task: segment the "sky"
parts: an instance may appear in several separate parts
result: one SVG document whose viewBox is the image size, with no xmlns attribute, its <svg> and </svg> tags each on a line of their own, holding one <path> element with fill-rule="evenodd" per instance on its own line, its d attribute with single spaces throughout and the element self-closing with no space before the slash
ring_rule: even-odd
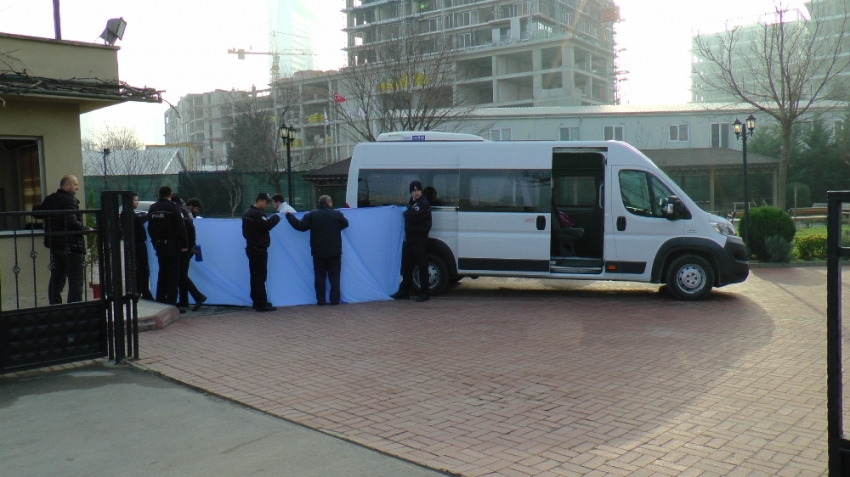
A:
<svg viewBox="0 0 850 477">
<path fill-rule="evenodd" d="M 120 79 L 130 85 L 151 87 L 164 91 L 163 98 L 174 106 L 184 95 L 222 89 L 266 88 L 270 66 L 266 56 L 250 55 L 243 61 L 226 52 L 231 47 L 267 51 L 266 0 L 240 0 L 236 2 L 201 0 L 61 0 L 62 39 L 102 44 L 99 37 L 108 19 L 122 16 L 127 23 L 124 39 L 117 41 Z M 621 85 L 621 103 L 640 105 L 687 103 L 690 97 L 691 35 L 697 31 L 715 31 L 730 19 L 756 19 L 758 15 L 773 10 L 777 0 L 614 0 L 621 8 L 621 22 L 615 26 L 620 59 L 619 70 L 628 71 Z M 133 127 L 146 144 L 164 144 L 164 116 L 169 104 L 129 103 L 110 107 L 80 116 L 83 135 L 107 125 Z M 315 51 L 314 64 L 317 69 L 332 70 L 344 65 L 345 34 L 340 31 L 345 26 L 344 0 L 310 0 L 325 26 L 314 37 Z M 0 32 L 54 38 L 53 0 L 0 0 Z M 782 0 L 785 5 L 801 7 L 804 0 Z"/>
</svg>

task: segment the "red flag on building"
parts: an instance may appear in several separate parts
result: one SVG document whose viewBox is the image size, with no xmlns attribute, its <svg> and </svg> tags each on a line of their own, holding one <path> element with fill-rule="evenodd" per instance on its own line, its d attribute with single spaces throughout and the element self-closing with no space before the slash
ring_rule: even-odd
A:
<svg viewBox="0 0 850 477">
<path fill-rule="evenodd" d="M 333 100 L 338 103 L 342 103 L 346 101 L 346 98 L 339 94 L 335 92 L 333 94 Z"/>
</svg>

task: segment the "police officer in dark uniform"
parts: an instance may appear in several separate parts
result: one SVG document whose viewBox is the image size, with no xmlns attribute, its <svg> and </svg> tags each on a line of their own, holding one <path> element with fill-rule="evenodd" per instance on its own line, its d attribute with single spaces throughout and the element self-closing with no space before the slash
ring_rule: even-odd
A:
<svg viewBox="0 0 850 477">
<path fill-rule="evenodd" d="M 189 276 L 189 271 L 191 259 L 195 254 L 194 246 L 196 245 L 196 231 L 193 219 L 193 212 L 191 208 L 183 202 L 181 198 L 176 194 L 172 194 L 171 200 L 179 207 L 187 230 L 188 248 L 186 252 L 181 254 L 180 261 L 180 276 L 178 284 L 178 308 L 183 310 L 189 306 L 188 298 L 190 293 L 195 303 L 192 311 L 198 311 L 203 303 L 207 300 L 207 297 L 200 292 Z"/>
<path fill-rule="evenodd" d="M 411 196 L 407 208 L 404 212 L 405 234 L 405 240 L 402 257 L 402 282 L 398 291 L 391 297 L 395 299 L 409 299 L 409 292 L 412 281 L 414 267 L 418 266 L 419 272 L 420 294 L 416 301 L 421 302 L 429 300 L 429 275 L 426 251 L 428 235 L 432 225 L 431 208 L 429 202 L 423 195 L 423 189 L 421 181 L 412 181 L 409 187 Z"/>
<path fill-rule="evenodd" d="M 277 213 L 268 218 L 264 212 L 269 204 L 270 198 L 267 193 L 259 193 L 253 205 L 242 215 L 242 233 L 246 241 L 246 252 L 249 262 L 251 297 L 254 309 L 261 312 L 276 311 L 275 307 L 268 302 L 266 288 L 268 253 L 268 248 L 270 244 L 270 236 L 269 231 L 277 225 L 281 219 Z"/>
<path fill-rule="evenodd" d="M 180 275 L 180 254 L 188 251 L 188 241 L 186 227 L 179 207 L 171 201 L 172 191 L 169 186 L 160 186 L 158 193 L 158 201 L 150 206 L 148 216 L 148 231 L 158 258 L 159 270 L 156 294 L 156 301 L 169 304 L 176 305 L 178 300 L 178 286 Z"/>
</svg>

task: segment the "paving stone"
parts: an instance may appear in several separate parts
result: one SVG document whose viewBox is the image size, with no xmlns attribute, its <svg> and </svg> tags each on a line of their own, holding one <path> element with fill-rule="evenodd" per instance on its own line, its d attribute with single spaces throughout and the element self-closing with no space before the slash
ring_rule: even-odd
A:
<svg viewBox="0 0 850 477">
<path fill-rule="evenodd" d="M 140 366 L 307 426 L 345 437 L 381 451 L 462 475 L 712 475 L 814 475 L 826 473 L 825 268 L 754 269 L 746 283 L 715 290 L 703 303 L 680 302 L 658 291 L 658 286 L 624 283 L 480 278 L 462 281 L 446 295 L 434 297 L 425 309 L 394 301 L 343 305 L 330 310 L 314 306 L 284 307 L 265 315 L 237 308 L 206 315 L 185 315 L 165 329 L 142 334 Z"/>
</svg>

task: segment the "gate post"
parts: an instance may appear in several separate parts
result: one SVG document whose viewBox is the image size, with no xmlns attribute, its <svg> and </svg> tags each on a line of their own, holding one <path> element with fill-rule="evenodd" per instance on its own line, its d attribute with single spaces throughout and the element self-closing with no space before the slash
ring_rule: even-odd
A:
<svg viewBox="0 0 850 477">
<path fill-rule="evenodd" d="M 828 192 L 827 251 L 827 406 L 828 428 L 828 471 L 830 476 L 843 476 L 850 475 L 850 443 L 843 434 L 842 327 L 841 311 L 842 305 L 842 277 L 840 261 L 842 257 L 850 257 L 850 248 L 841 247 L 841 220 L 842 204 L 850 201 L 850 192 Z"/>
<path fill-rule="evenodd" d="M 138 342 L 138 329 L 137 306 L 138 297 L 135 273 L 135 229 L 133 219 L 133 193 L 129 191 L 102 191 L 101 198 L 104 233 L 100 234 L 103 239 L 105 278 L 104 296 L 110 321 L 113 325 L 114 353 L 114 360 L 117 365 L 129 354 L 135 358 L 139 357 Z M 119 212 L 119 198 L 123 199 L 121 203 L 124 213 Z"/>
</svg>

